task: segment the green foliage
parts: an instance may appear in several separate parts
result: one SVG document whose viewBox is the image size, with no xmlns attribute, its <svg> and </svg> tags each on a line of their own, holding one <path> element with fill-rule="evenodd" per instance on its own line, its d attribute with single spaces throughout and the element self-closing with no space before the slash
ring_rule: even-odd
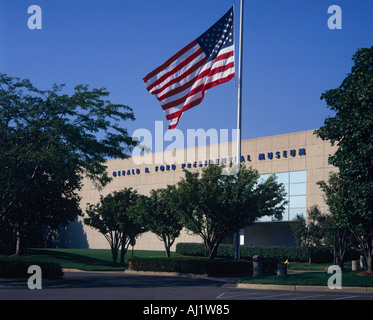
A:
<svg viewBox="0 0 373 320">
<path fill-rule="evenodd" d="M 119 248 L 122 248 L 121 258 L 120 262 L 124 264 L 124 256 L 132 239 L 134 239 L 142 233 L 147 231 L 145 227 L 138 223 L 136 219 L 136 204 L 140 196 L 138 195 L 137 191 L 130 188 L 126 188 L 120 191 L 116 191 L 110 194 L 105 197 L 101 196 L 99 204 L 89 204 L 86 210 L 88 217 L 84 218 L 84 223 L 96 229 L 105 236 L 111 247 L 113 258 L 113 263 L 116 263 Z"/>
<path fill-rule="evenodd" d="M 349 227 L 364 250 L 366 258 L 371 262 L 373 253 L 372 239 L 373 221 L 373 47 L 359 49 L 353 57 L 354 65 L 349 73 L 338 88 L 326 91 L 320 98 L 326 101 L 328 107 L 336 113 L 334 117 L 330 117 L 325 120 L 324 126 L 315 132 L 322 140 L 330 140 L 331 144 L 339 146 L 334 154 L 329 157 L 329 163 L 333 165 L 339 169 L 339 175 L 345 189 L 345 199 L 348 203 L 345 219 L 349 221 Z"/>
<path fill-rule="evenodd" d="M 179 205 L 179 210 L 184 227 L 202 238 L 209 258 L 214 258 L 221 242 L 225 237 L 232 234 L 241 228 L 254 221 L 258 218 L 267 215 L 279 215 L 283 212 L 285 203 L 284 199 L 285 193 L 283 185 L 277 183 L 273 175 L 266 182 L 259 182 L 259 173 L 255 170 L 242 166 L 238 176 L 228 175 L 222 175 L 222 167 L 213 165 L 203 169 L 202 173 L 185 171 L 185 178 L 178 183 Z"/>
<path fill-rule="evenodd" d="M 184 243 L 180 242 L 176 244 L 176 252 L 182 255 L 189 256 L 207 256 L 206 251 L 204 245 L 201 243 Z M 221 245 L 218 247 L 222 247 L 225 245 Z M 234 255 L 229 255 L 230 258 Z M 233 250 L 233 245 L 232 248 Z"/>
<path fill-rule="evenodd" d="M 138 271 L 148 271 L 171 272 L 214 275 L 221 274 L 243 274 L 252 273 L 252 263 L 246 261 L 232 260 L 218 259 L 214 260 L 203 258 L 180 258 L 137 258 L 129 260 L 130 269 Z"/>
<path fill-rule="evenodd" d="M 353 232 L 351 232 L 355 225 L 359 223 L 358 215 L 354 214 L 353 204 L 348 195 L 349 189 L 345 182 L 341 180 L 338 173 L 332 172 L 329 176 L 328 183 L 321 181 L 317 183 L 323 191 L 325 201 L 329 208 L 329 214 L 326 219 L 326 224 L 324 234 L 324 240 L 325 244 L 331 246 L 335 250 L 337 262 L 340 267 L 343 269 L 344 257 L 348 249 L 350 249 L 354 241 Z"/>
<path fill-rule="evenodd" d="M 137 220 L 139 224 L 143 225 L 157 236 L 164 244 L 167 257 L 170 257 L 170 250 L 176 238 L 179 236 L 183 226 L 180 219 L 180 215 L 178 211 L 177 198 L 177 190 L 175 186 L 168 185 L 165 189 L 152 190 L 149 197 L 144 196 L 140 198 L 136 206 L 136 210 Z"/>
<path fill-rule="evenodd" d="M 253 255 L 259 255 L 264 261 L 283 262 L 287 260 L 287 259 L 292 262 L 308 262 L 309 257 L 306 249 L 301 247 L 279 246 L 240 246 L 241 259 L 252 260 Z M 176 246 L 176 252 L 182 255 L 189 256 L 206 256 L 204 245 L 201 243 L 178 243 Z M 315 248 L 313 254 L 313 262 L 318 263 L 328 263 L 333 261 L 333 257 L 329 248 L 321 247 L 319 248 Z M 233 245 L 221 244 L 218 249 L 216 257 L 228 259 L 232 259 L 234 256 L 234 250 Z M 358 257 L 357 253 L 353 251 L 346 253 L 350 259 Z"/>
<path fill-rule="evenodd" d="M 314 250 L 322 246 L 323 233 L 325 229 L 326 217 L 321 212 L 316 204 L 307 210 L 307 220 L 302 216 L 297 216 L 293 222 L 292 220 L 291 227 L 292 231 L 298 245 L 306 249 L 308 253 L 309 257 L 309 262 L 310 264 Z"/>
<path fill-rule="evenodd" d="M 29 267 L 32 265 L 37 265 L 41 268 L 42 274 L 42 279 L 55 279 L 62 278 L 63 274 L 61 266 L 57 263 L 53 262 L 36 262 L 28 261 L 20 260 L 22 261 L 14 260 L 7 260 L 1 261 L 0 268 L 0 278 L 28 278 L 32 275 L 27 272 Z"/>
<path fill-rule="evenodd" d="M 81 189 L 83 176 L 89 177 L 98 187 L 102 187 L 110 181 L 106 171 L 105 161 L 108 157 L 125 158 L 135 144 L 124 127 L 122 121 L 135 119 L 132 110 L 124 105 L 114 104 L 107 100 L 109 93 L 105 88 L 89 90 L 88 86 L 76 86 L 72 95 L 62 94 L 63 86 L 54 85 L 50 90 L 40 90 L 33 86 L 29 80 L 23 80 L 0 74 L 0 215 L 0 222 L 8 226 L 17 236 L 17 255 L 22 234 L 33 225 L 45 225 L 55 229 L 72 221 L 81 213 L 77 191 Z"/>
</svg>

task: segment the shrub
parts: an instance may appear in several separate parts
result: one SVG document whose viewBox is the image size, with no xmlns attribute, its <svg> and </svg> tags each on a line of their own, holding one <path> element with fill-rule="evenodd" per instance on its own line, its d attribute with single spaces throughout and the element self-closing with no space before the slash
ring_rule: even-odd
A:
<svg viewBox="0 0 373 320">
<path fill-rule="evenodd" d="M 0 278 L 28 278 L 32 275 L 27 272 L 29 267 L 32 265 L 37 265 L 41 268 L 42 272 L 42 279 L 57 279 L 62 277 L 63 273 L 61 266 L 57 263 L 53 262 L 36 262 L 34 263 L 30 261 L 4 260 L 6 261 L 1 261 L 0 268 Z"/>
<path fill-rule="evenodd" d="M 129 265 L 131 270 L 142 271 L 176 272 L 181 273 L 206 274 L 210 275 L 225 274 L 247 274 L 252 273 L 252 263 L 248 261 L 242 261 L 219 259 L 212 260 L 205 258 L 194 258 L 190 259 L 186 258 L 174 257 L 176 258 L 135 258 L 129 260 Z"/>
<path fill-rule="evenodd" d="M 203 244 L 201 243 L 177 243 L 176 246 L 176 252 L 187 256 L 206 256 L 205 248 Z M 219 250 L 222 245 L 220 245 L 218 250 Z"/>
<path fill-rule="evenodd" d="M 308 262 L 308 253 L 303 247 L 277 246 L 240 246 L 241 259 L 251 260 L 253 255 L 260 255 L 263 260 L 268 260 L 280 262 L 286 260 L 300 262 Z M 205 256 L 204 244 L 199 243 L 178 243 L 176 246 L 176 251 L 182 255 L 191 256 Z M 318 263 L 328 263 L 333 261 L 333 256 L 329 248 L 322 247 L 314 250 L 312 261 Z M 234 250 L 233 245 L 221 244 L 218 249 L 217 257 L 221 258 L 232 259 L 234 256 Z"/>
</svg>

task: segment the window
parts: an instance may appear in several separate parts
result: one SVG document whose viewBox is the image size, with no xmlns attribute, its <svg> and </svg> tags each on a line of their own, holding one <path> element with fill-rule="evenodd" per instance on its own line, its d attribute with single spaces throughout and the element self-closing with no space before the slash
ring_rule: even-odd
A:
<svg viewBox="0 0 373 320">
<path fill-rule="evenodd" d="M 285 198 L 288 203 L 285 207 L 283 214 L 282 220 L 278 220 L 270 216 L 266 216 L 256 220 L 260 222 L 283 221 L 290 221 L 294 219 L 297 215 L 306 215 L 306 171 L 297 171 L 293 172 L 280 173 L 276 174 L 278 183 L 284 183 L 285 190 L 287 194 Z M 266 174 L 261 176 L 260 181 L 265 181 L 270 175 Z"/>
</svg>

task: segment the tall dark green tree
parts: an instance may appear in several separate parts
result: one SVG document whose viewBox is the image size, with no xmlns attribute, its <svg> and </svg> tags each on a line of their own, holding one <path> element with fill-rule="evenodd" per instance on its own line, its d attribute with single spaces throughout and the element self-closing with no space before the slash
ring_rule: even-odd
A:
<svg viewBox="0 0 373 320">
<path fill-rule="evenodd" d="M 327 245 L 332 244 L 335 253 L 336 261 L 341 268 L 343 268 L 345 252 L 353 245 L 354 235 L 357 231 L 356 227 L 359 223 L 359 215 L 356 215 L 354 211 L 354 207 L 349 196 L 349 187 L 345 182 L 341 180 L 337 172 L 330 172 L 328 182 L 322 181 L 317 183 L 323 191 L 325 201 L 329 208 L 329 214 L 326 218 L 326 226 L 324 234 L 325 241 Z"/>
<path fill-rule="evenodd" d="M 75 87 L 71 95 L 62 93 L 63 86 L 53 85 L 50 90 L 39 90 L 29 81 L 0 74 L 0 222 L 12 229 L 16 240 L 16 255 L 20 252 L 22 234 L 32 224 L 46 225 L 54 228 L 65 225 L 74 220 L 80 212 L 78 191 L 81 187 L 84 174 L 90 178 L 97 187 L 104 187 L 110 180 L 106 170 L 105 160 L 110 157 L 119 158 L 127 157 L 135 144 L 126 130 L 122 127 L 125 120 L 134 120 L 134 114 L 128 106 L 112 103 L 108 100 L 109 92 L 104 88 L 90 90 L 88 86 L 80 85 Z"/>
<path fill-rule="evenodd" d="M 223 175 L 221 166 L 212 165 L 203 169 L 201 173 L 185 171 L 185 177 L 178 184 L 179 203 L 182 220 L 184 227 L 201 237 L 204 243 L 208 256 L 211 260 L 216 256 L 219 245 L 224 238 L 231 235 L 241 228 L 246 226 L 263 216 L 270 215 L 280 216 L 284 210 L 285 200 L 285 187 L 277 182 L 275 177 L 271 176 L 264 182 L 259 181 L 259 173 L 255 170 L 242 166 L 238 177 L 234 175 Z"/>
<path fill-rule="evenodd" d="M 144 225 L 162 241 L 163 241 L 167 257 L 170 257 L 171 248 L 174 242 L 179 235 L 183 227 L 180 216 L 179 211 L 177 190 L 176 186 L 168 185 L 165 189 L 160 189 L 152 190 L 149 197 L 143 197 L 138 203 L 137 211 L 138 217 L 143 225 Z"/>
<path fill-rule="evenodd" d="M 336 153 L 329 157 L 329 163 L 333 165 L 339 169 L 340 178 L 348 189 L 348 198 L 352 205 L 352 214 L 357 224 L 351 227 L 356 238 L 360 243 L 367 259 L 370 271 L 373 252 L 372 240 L 373 236 L 373 122 L 373 47 L 360 49 L 354 54 L 353 59 L 354 64 L 350 72 L 338 88 L 326 91 L 320 98 L 326 101 L 328 107 L 335 112 L 335 116 L 326 119 L 324 125 L 316 133 L 321 139 L 330 141 L 332 145 L 337 145 Z"/>
<path fill-rule="evenodd" d="M 141 224 L 137 223 L 135 207 L 139 197 L 137 191 L 130 188 L 126 188 L 122 190 L 114 192 L 105 196 L 100 196 L 100 203 L 96 204 L 89 204 L 86 210 L 87 216 L 84 220 L 85 224 L 89 225 L 99 231 L 106 239 L 111 247 L 113 263 L 116 264 L 119 251 L 121 247 L 121 257 L 120 262 L 124 264 L 124 257 L 130 243 L 129 242 L 147 230 Z"/>
<path fill-rule="evenodd" d="M 324 226 L 326 222 L 326 218 L 321 212 L 317 205 L 310 207 L 307 211 L 307 219 L 301 215 L 297 215 L 295 219 L 292 221 L 291 226 L 292 231 L 296 240 L 297 244 L 303 248 L 305 248 L 308 253 L 309 263 L 312 263 L 312 257 L 316 249 L 322 246 L 323 238 L 323 234 Z"/>
</svg>

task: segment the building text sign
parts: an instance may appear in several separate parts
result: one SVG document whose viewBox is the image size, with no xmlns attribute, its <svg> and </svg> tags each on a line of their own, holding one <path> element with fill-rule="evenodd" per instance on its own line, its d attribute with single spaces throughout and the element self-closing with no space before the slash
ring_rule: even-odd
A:
<svg viewBox="0 0 373 320">
<path fill-rule="evenodd" d="M 306 156 L 306 148 L 300 148 L 298 149 L 294 149 L 271 152 L 261 153 L 258 154 L 257 159 L 259 162 L 271 160 L 293 158 Z M 150 167 L 145 167 L 143 172 L 138 168 L 134 169 L 120 170 L 113 171 L 112 174 L 113 177 L 129 176 L 138 175 L 142 173 L 147 174 L 153 172 L 167 172 L 174 171 L 178 168 L 178 164 L 168 164 L 166 165 L 155 165 L 151 170 Z M 180 165 L 181 169 L 190 168 L 199 168 L 208 166 L 213 164 L 218 165 L 225 165 L 237 160 L 236 157 L 226 157 L 224 158 L 218 158 L 214 160 L 207 160 L 188 162 L 183 163 Z M 250 154 L 245 155 L 247 156 L 241 155 L 241 162 L 247 162 L 249 163 L 253 161 L 253 159 Z"/>
</svg>

